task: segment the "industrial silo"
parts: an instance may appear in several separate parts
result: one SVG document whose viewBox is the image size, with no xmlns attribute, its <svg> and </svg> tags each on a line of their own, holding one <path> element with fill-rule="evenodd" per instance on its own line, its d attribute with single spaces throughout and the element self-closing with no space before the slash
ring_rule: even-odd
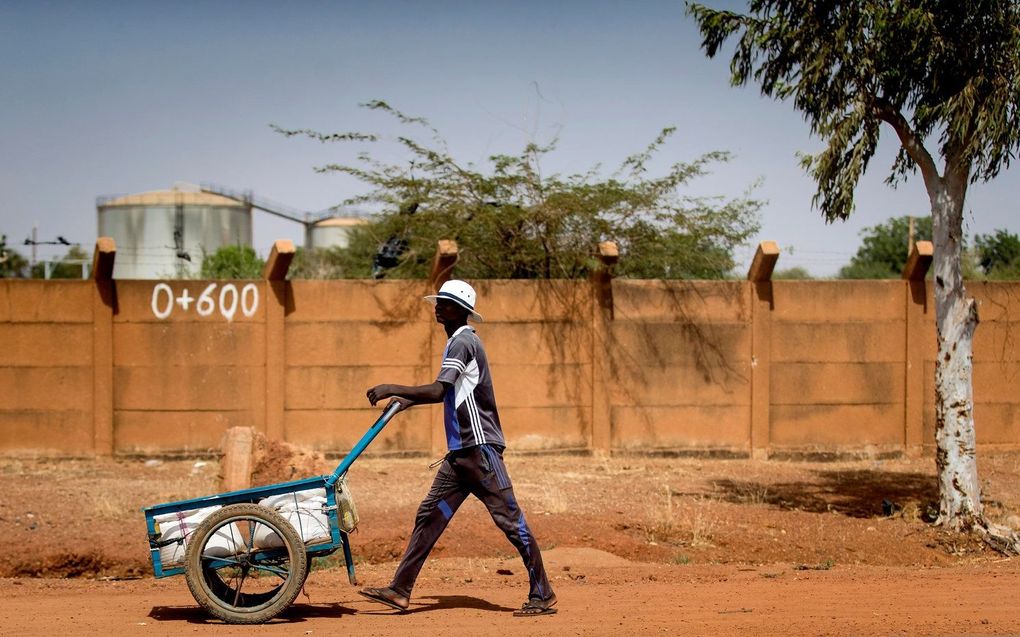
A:
<svg viewBox="0 0 1020 637">
<path fill-rule="evenodd" d="M 220 195 L 200 191 L 197 187 L 175 185 L 174 189 L 111 197 L 100 197 L 97 201 L 98 235 L 114 237 L 117 247 L 114 277 L 120 279 L 154 279 L 198 276 L 203 257 L 226 245 L 252 246 L 252 217 L 250 204 Z"/>
<path fill-rule="evenodd" d="M 306 247 L 310 249 L 337 247 L 347 247 L 349 243 L 349 235 L 354 227 L 367 223 L 366 219 L 359 217 L 331 217 L 317 221 L 308 227 L 306 239 Z"/>
</svg>

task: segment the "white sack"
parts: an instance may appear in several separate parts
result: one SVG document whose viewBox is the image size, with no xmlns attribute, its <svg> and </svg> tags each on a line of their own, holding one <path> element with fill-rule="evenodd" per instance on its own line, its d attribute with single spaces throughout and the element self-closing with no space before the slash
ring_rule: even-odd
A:
<svg viewBox="0 0 1020 637">
<path fill-rule="evenodd" d="M 291 524 L 306 545 L 311 545 L 331 541 L 328 517 L 323 508 L 326 504 L 325 488 L 314 488 L 308 490 L 278 495 L 260 500 L 259 505 L 275 510 Z M 254 540 L 255 547 L 260 549 L 279 548 L 284 546 L 283 539 L 274 531 L 266 525 L 259 525 L 255 531 Z"/>
<path fill-rule="evenodd" d="M 259 505 L 279 511 L 282 510 L 294 510 L 300 508 L 308 508 L 307 503 L 317 502 L 324 503 L 326 499 L 326 492 L 324 487 L 318 487 L 301 491 L 286 493 L 268 497 L 258 502 Z"/>
<path fill-rule="evenodd" d="M 205 508 L 153 516 L 161 534 L 159 540 L 183 539 L 183 541 L 170 544 L 160 548 L 160 560 L 163 567 L 183 564 L 190 537 L 206 518 L 221 507 L 214 506 Z M 234 539 L 230 533 L 232 526 L 220 527 L 207 543 L 203 554 L 210 557 L 223 557 L 236 554 L 243 548 L 243 540 L 234 528 Z"/>
</svg>

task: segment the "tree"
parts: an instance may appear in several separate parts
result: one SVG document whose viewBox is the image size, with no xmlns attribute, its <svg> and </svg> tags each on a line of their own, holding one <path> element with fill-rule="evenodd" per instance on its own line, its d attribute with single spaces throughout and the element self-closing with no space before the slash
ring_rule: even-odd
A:
<svg viewBox="0 0 1020 637">
<path fill-rule="evenodd" d="M 396 138 L 410 160 L 399 164 L 384 162 L 363 151 L 355 164 L 329 164 L 316 170 L 350 174 L 369 186 L 369 193 L 344 201 L 344 205 L 373 205 L 384 210 L 375 223 L 360 227 L 351 236 L 347 256 L 358 255 L 370 264 L 380 244 L 392 246 L 390 277 L 426 277 L 439 239 L 456 239 L 460 248 L 458 275 L 468 278 L 582 278 L 597 264 L 593 254 L 598 241 L 617 240 L 622 256 L 617 272 L 621 276 L 668 278 L 722 278 L 734 267 L 733 248 L 745 241 L 757 228 L 756 213 L 761 204 L 748 195 L 730 199 L 690 196 L 682 192 L 690 181 L 705 174 L 710 166 L 730 159 L 726 152 L 709 153 L 689 163 L 676 162 L 660 176 L 648 176 L 650 160 L 674 131 L 666 128 L 646 149 L 626 159 L 615 174 L 603 178 L 598 167 L 570 176 L 543 173 L 541 161 L 556 145 L 527 144 L 520 154 L 491 156 L 485 169 L 459 162 L 450 154 L 438 133 L 423 119 L 405 115 L 380 100 L 364 105 L 391 115 L 401 123 L 431 133 L 427 143 L 407 135 Z M 361 133 L 326 134 L 308 130 L 274 129 L 283 134 L 304 136 L 324 142 L 365 143 L 378 142 L 380 136 Z"/>
<path fill-rule="evenodd" d="M 993 234 L 976 236 L 975 241 L 979 264 L 982 270 L 989 278 L 1006 279 L 1020 279 L 1020 237 L 1003 229 L 997 229 Z"/>
<path fill-rule="evenodd" d="M 879 279 L 900 278 L 908 256 L 908 247 L 910 239 L 911 217 L 904 216 L 890 219 L 884 223 L 866 228 L 861 232 L 862 244 L 848 265 L 840 269 L 839 277 L 846 279 Z M 913 218 L 914 241 L 923 240 L 931 241 L 932 235 L 931 216 Z"/>
<path fill-rule="evenodd" d="M 72 245 L 61 261 L 50 264 L 48 276 L 46 270 L 46 263 L 38 262 L 32 266 L 30 274 L 32 278 L 67 279 L 83 279 L 83 265 L 90 262 L 90 256 L 84 249 L 77 245 Z"/>
<path fill-rule="evenodd" d="M 813 278 L 808 270 L 801 266 L 796 266 L 790 268 L 777 270 L 773 273 L 772 278 L 774 280 L 809 280 Z"/>
<path fill-rule="evenodd" d="M 1020 145 L 1020 4 L 1017 0 L 856 0 L 852 2 L 818 2 L 814 0 L 751 0 L 747 14 L 716 10 L 692 3 L 687 4 L 701 31 L 705 53 L 712 58 L 733 35 L 737 44 L 730 63 L 732 84 L 742 85 L 753 79 L 766 97 L 790 101 L 827 146 L 818 155 L 802 157 L 802 164 L 819 186 L 813 201 L 828 220 L 845 219 L 852 213 L 854 189 L 876 150 L 883 124 L 895 133 L 901 146 L 887 181 L 893 186 L 919 171 L 926 188 L 932 216 L 937 339 L 936 376 L 936 460 L 940 498 L 938 524 L 961 531 L 972 530 L 1001 551 L 1020 553 L 1020 536 L 988 521 L 983 510 L 976 464 L 971 360 L 973 335 L 978 322 L 977 303 L 966 295 L 961 267 L 963 206 L 969 184 L 992 179 L 1007 167 Z"/>
<path fill-rule="evenodd" d="M 24 257 L 14 250 L 8 247 L 6 241 L 6 235 L 0 235 L 0 278 L 23 278 L 28 268 L 28 262 Z"/>
<path fill-rule="evenodd" d="M 372 270 L 372 254 L 370 250 L 375 247 L 370 235 L 366 233 L 363 238 L 356 239 L 349 247 L 333 247 L 308 249 L 298 248 L 289 271 L 289 279 L 345 279 L 368 278 Z M 352 234 L 356 234 L 360 229 L 352 229 Z"/>
<path fill-rule="evenodd" d="M 201 267 L 201 277 L 207 279 L 257 279 L 261 277 L 264 262 L 251 247 L 238 245 L 227 245 L 219 248 L 212 254 L 204 256 Z"/>
</svg>

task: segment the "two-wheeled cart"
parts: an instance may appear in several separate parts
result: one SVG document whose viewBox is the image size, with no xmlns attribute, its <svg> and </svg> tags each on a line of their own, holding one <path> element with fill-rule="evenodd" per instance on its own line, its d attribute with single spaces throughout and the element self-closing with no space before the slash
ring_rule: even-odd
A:
<svg viewBox="0 0 1020 637">
<path fill-rule="evenodd" d="M 326 556 L 342 548 L 350 584 L 357 584 L 349 537 L 359 521 L 346 480 L 347 470 L 400 408 L 392 402 L 330 475 L 144 507 L 152 563 L 156 578 L 184 574 L 195 600 L 211 614 L 229 623 L 250 624 L 266 622 L 287 608 L 301 591 L 313 558 Z"/>
</svg>

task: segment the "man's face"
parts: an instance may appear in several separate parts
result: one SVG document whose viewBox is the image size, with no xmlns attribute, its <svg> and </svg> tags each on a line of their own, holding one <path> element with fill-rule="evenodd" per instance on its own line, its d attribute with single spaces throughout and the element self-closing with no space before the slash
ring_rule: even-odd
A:
<svg viewBox="0 0 1020 637">
<path fill-rule="evenodd" d="M 469 312 L 451 300 L 441 298 L 436 300 L 435 311 L 436 321 L 444 324 L 454 322 L 463 322 Z"/>
</svg>

